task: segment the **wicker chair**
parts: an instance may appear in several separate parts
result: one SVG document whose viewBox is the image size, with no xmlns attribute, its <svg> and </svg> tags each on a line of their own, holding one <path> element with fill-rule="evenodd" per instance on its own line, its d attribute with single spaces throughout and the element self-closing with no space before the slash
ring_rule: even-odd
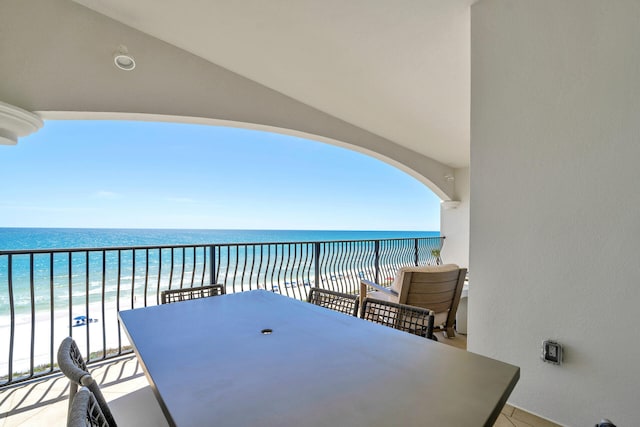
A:
<svg viewBox="0 0 640 427">
<path fill-rule="evenodd" d="M 71 337 L 66 337 L 58 348 L 57 359 L 59 368 L 70 381 L 70 391 L 69 404 L 70 410 L 79 386 L 85 387 L 91 392 L 101 411 L 108 427 L 116 427 L 117 424 L 109 405 L 105 399 L 98 384 L 87 370 L 84 360 L 75 342 Z M 115 400 L 112 403 L 115 412 L 124 425 L 149 426 L 168 426 L 166 419 L 150 387 L 145 387 Z"/>
<path fill-rule="evenodd" d="M 467 270 L 452 264 L 437 266 L 404 267 L 399 270 L 390 288 L 384 287 L 370 281 L 362 279 L 360 294 L 361 302 L 366 297 L 430 309 L 435 312 L 435 330 L 444 332 L 449 339 L 455 337 L 454 328 L 456 314 L 464 283 Z M 369 288 L 373 288 L 373 292 L 369 292 Z"/>
<path fill-rule="evenodd" d="M 58 350 L 57 357 L 58 364 L 62 372 L 70 381 L 70 387 L 69 406 L 72 406 L 74 398 L 79 386 L 87 387 L 92 393 L 100 407 L 108 425 L 112 427 L 117 425 L 106 401 L 98 385 L 87 370 L 86 365 L 78 348 L 75 342 L 71 337 L 67 337 L 62 342 Z"/>
<path fill-rule="evenodd" d="M 224 285 L 217 284 L 213 285 L 170 290 L 161 291 L 161 303 L 163 304 L 184 301 L 194 299 L 210 297 L 222 295 L 226 293 Z"/>
<path fill-rule="evenodd" d="M 367 320 L 416 335 L 437 341 L 437 338 L 433 335 L 434 327 L 434 312 L 428 309 L 369 298 L 365 298 L 362 305 L 361 318 Z"/>
<path fill-rule="evenodd" d="M 112 427 L 102 411 L 100 406 L 95 397 L 88 388 L 83 386 L 77 392 L 74 396 L 69 409 L 67 423 L 67 427 Z"/>
<path fill-rule="evenodd" d="M 354 316 L 357 316 L 359 304 L 359 300 L 358 295 L 348 294 L 338 292 L 314 287 L 310 289 L 308 297 L 308 302 L 316 305 Z"/>
</svg>

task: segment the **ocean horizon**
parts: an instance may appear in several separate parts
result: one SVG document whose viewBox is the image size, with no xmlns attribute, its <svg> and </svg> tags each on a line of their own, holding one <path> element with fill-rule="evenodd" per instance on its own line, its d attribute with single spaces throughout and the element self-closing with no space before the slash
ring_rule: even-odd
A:
<svg viewBox="0 0 640 427">
<path fill-rule="evenodd" d="M 440 237 L 440 231 L 323 230 L 318 230 L 228 229 L 180 229 L 98 228 L 54 228 L 13 227 L 9 228 L 0 228 L 0 251 L 115 247 L 132 246 L 159 246 L 163 245 L 253 243 L 334 241 L 349 240 L 370 240 L 427 237 Z"/>
</svg>

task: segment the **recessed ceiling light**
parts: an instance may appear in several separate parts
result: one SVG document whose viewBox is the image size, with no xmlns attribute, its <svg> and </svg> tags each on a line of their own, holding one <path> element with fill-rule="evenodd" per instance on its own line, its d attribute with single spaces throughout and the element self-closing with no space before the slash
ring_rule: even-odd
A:
<svg viewBox="0 0 640 427">
<path fill-rule="evenodd" d="M 130 71 L 134 69 L 136 65 L 134 58 L 128 53 L 126 46 L 119 46 L 118 50 L 114 55 L 114 63 L 116 66 L 118 68 L 125 71 Z"/>
</svg>

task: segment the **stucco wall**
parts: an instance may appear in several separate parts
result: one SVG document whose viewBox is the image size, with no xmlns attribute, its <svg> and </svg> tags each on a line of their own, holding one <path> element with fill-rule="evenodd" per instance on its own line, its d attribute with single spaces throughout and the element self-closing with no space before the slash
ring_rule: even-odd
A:
<svg viewBox="0 0 640 427">
<path fill-rule="evenodd" d="M 469 209 L 470 203 L 469 184 L 469 168 L 460 168 L 455 170 L 454 175 L 454 187 L 455 185 L 454 199 L 461 202 L 455 209 L 446 209 L 441 206 L 441 235 L 446 237 L 442 252 L 442 258 L 445 263 L 454 263 L 462 267 L 468 268 L 469 262 L 469 217 L 470 213 Z"/>
<path fill-rule="evenodd" d="M 639 425 L 638 392 L 640 388 L 640 345 L 637 313 L 640 302 L 640 201 L 638 161 L 640 154 L 640 3 L 635 0 L 539 0 L 535 1 L 483 0 L 472 6 L 471 189 L 470 264 L 473 279 L 469 297 L 469 350 L 521 366 L 522 376 L 509 402 L 569 426 L 589 426 L 608 416 L 619 426 Z M 543 363 L 539 358 L 541 340 L 554 337 L 566 347 L 565 363 L 560 367 Z"/>
</svg>

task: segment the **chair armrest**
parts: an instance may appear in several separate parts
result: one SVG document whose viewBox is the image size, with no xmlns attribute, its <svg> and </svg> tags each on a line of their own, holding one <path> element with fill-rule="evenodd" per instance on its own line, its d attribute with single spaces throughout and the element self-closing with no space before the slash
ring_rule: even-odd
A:
<svg viewBox="0 0 640 427">
<path fill-rule="evenodd" d="M 359 304 L 362 309 L 364 300 L 367 295 L 367 286 L 389 295 L 398 296 L 398 293 L 390 289 L 373 282 L 365 279 L 360 279 L 360 289 Z"/>
<path fill-rule="evenodd" d="M 367 286 L 371 287 L 377 290 L 390 295 L 397 296 L 399 296 L 397 292 L 389 288 L 380 285 L 374 282 L 365 279 L 361 279 L 361 289 L 366 289 L 363 287 Z"/>
</svg>

